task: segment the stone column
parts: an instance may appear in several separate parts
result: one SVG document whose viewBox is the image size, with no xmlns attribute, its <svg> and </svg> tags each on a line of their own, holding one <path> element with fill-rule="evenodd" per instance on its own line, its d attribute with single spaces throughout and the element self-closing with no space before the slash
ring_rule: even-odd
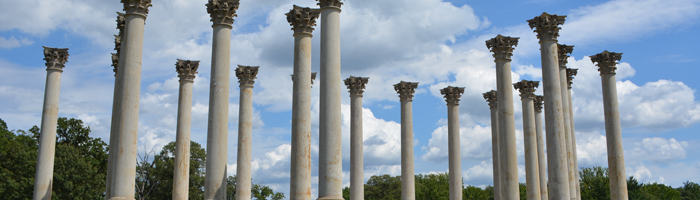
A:
<svg viewBox="0 0 700 200">
<path fill-rule="evenodd" d="M 519 90 L 522 102 L 523 128 L 525 168 L 526 171 L 527 199 L 537 200 L 541 199 L 541 195 L 539 177 L 539 167 L 537 143 L 536 125 L 534 103 L 536 97 L 534 93 L 536 89 L 539 85 L 539 81 L 531 81 L 523 80 L 513 85 L 515 89 Z"/>
<path fill-rule="evenodd" d="M 496 64 L 497 78 L 497 93 L 499 125 L 499 156 L 501 160 L 499 164 L 502 170 L 500 176 L 503 181 L 499 184 L 503 189 L 503 193 L 500 199 L 519 199 L 519 187 L 517 167 L 517 154 L 515 132 L 515 126 L 513 102 L 511 83 L 511 68 L 510 64 L 513 49 L 517 44 L 519 38 L 509 37 L 499 35 L 490 40 L 486 41 L 486 45 L 494 54 Z"/>
<path fill-rule="evenodd" d="M 125 15 L 122 13 L 117 12 L 117 29 L 119 30 L 119 34 L 115 36 L 115 49 L 117 53 L 112 53 L 112 66 L 114 67 L 113 71 L 115 74 L 115 85 L 113 97 L 113 105 L 111 122 L 109 146 L 108 162 L 106 180 L 105 200 L 111 198 L 112 194 L 112 187 L 113 177 L 116 165 L 116 160 L 118 154 L 116 150 L 118 145 L 118 121 L 121 108 L 119 106 L 119 100 L 122 96 L 118 93 L 121 91 L 120 84 L 116 78 L 119 66 L 119 64 L 124 62 L 118 62 L 121 58 L 121 44 L 124 39 Z"/>
<path fill-rule="evenodd" d="M 440 90 L 441 94 L 445 97 L 447 103 L 448 113 L 448 134 L 449 168 L 449 200 L 462 200 L 462 195 L 463 187 L 462 189 L 461 158 L 461 154 L 459 122 L 459 104 L 460 98 L 464 91 L 464 87 L 455 87 L 449 86 Z"/>
<path fill-rule="evenodd" d="M 311 200 L 311 162 L 310 157 L 311 119 L 310 115 L 311 109 L 311 65 L 312 35 L 319 13 L 315 10 L 308 8 L 299 7 L 295 5 L 286 15 L 294 33 L 294 57 L 293 92 L 292 129 L 290 193 L 290 200 Z"/>
<path fill-rule="evenodd" d="M 572 200 L 576 200 L 578 196 L 576 192 L 576 182 L 579 180 L 575 180 L 575 171 L 577 171 L 574 166 L 573 152 L 574 150 L 572 144 L 571 135 L 572 133 L 570 125 L 571 124 L 570 117 L 569 101 L 567 85 L 567 81 L 566 66 L 568 57 L 568 54 L 572 53 L 574 46 L 569 45 L 557 44 L 558 50 L 559 80 L 560 80 L 562 100 L 562 109 L 564 121 L 564 125 L 567 156 L 569 189 L 570 193 L 570 197 Z"/>
<path fill-rule="evenodd" d="M 566 151 L 566 132 L 564 122 L 564 114 L 562 111 L 562 102 L 561 85 L 558 68 L 558 50 L 557 41 L 559 26 L 564 24 L 565 16 L 552 15 L 544 13 L 528 21 L 530 27 L 534 29 L 540 42 L 541 57 L 542 63 L 542 79 L 543 91 L 545 98 L 544 104 L 547 145 L 547 156 L 549 196 L 550 199 L 563 200 L 570 199 L 567 158 Z"/>
<path fill-rule="evenodd" d="M 619 113 L 615 74 L 617 61 L 621 59 L 622 53 L 609 52 L 607 50 L 603 52 L 589 57 L 593 63 L 597 63 L 602 80 L 602 85 L 605 119 L 608 163 L 611 195 L 611 200 L 627 200 L 628 198 L 626 179 L 625 165 Z"/>
<path fill-rule="evenodd" d="M 56 135 L 60 90 L 61 76 L 69 55 L 67 48 L 52 48 L 44 46 L 44 53 L 47 69 L 47 75 L 43 108 L 41 125 L 39 142 L 34 189 L 34 199 L 51 199 L 54 159 L 55 155 Z"/>
<path fill-rule="evenodd" d="M 351 99 L 351 113 L 350 136 L 350 179 L 350 200 L 364 200 L 363 152 L 363 135 L 362 112 L 362 99 L 364 90 L 369 78 L 357 77 L 352 76 L 344 80 L 345 84 L 349 90 Z"/>
<path fill-rule="evenodd" d="M 401 200 L 415 200 L 415 184 L 413 142 L 413 136 L 412 99 L 418 84 L 417 82 L 406 82 L 402 81 L 399 83 L 394 85 L 394 88 L 399 95 L 401 104 L 401 175 L 402 179 L 401 186 Z"/>
<path fill-rule="evenodd" d="M 174 200 L 184 200 L 188 199 L 189 185 L 190 145 L 191 118 L 192 102 L 192 87 L 199 65 L 199 61 L 183 60 L 177 59 L 177 63 L 175 64 L 178 74 L 180 85 L 179 89 L 178 108 L 176 135 L 176 146 L 174 158 L 174 168 L 172 198 Z"/>
<path fill-rule="evenodd" d="M 547 173 L 546 162 L 546 158 L 542 124 L 542 112 L 544 100 L 544 96 L 537 95 L 534 103 L 535 113 L 535 118 L 537 141 L 538 163 L 539 174 L 540 188 L 540 195 L 542 200 L 547 200 L 549 195 L 548 194 Z"/>
<path fill-rule="evenodd" d="M 117 143 L 118 154 L 115 160 L 116 164 L 112 179 L 112 195 L 109 199 L 134 199 L 138 128 L 139 106 L 139 102 L 141 82 L 141 75 L 144 27 L 148 9 L 151 5 L 151 0 L 122 0 L 126 12 L 125 17 L 125 30 L 121 48 L 119 64 L 119 70 L 117 74 L 118 91 L 120 100 L 119 105 L 120 110 L 116 130 L 118 134 Z"/>
<path fill-rule="evenodd" d="M 238 128 L 237 170 L 236 199 L 251 199 L 251 185 L 252 139 L 253 107 L 252 100 L 254 81 L 257 75 L 259 66 L 246 66 L 238 65 L 236 72 L 240 85 L 239 117 Z"/>
<path fill-rule="evenodd" d="M 494 200 L 500 200 L 500 197 L 503 191 L 500 185 L 501 180 L 499 176 L 500 176 L 500 168 L 499 145 L 498 118 L 498 114 L 497 91 L 493 90 L 482 94 L 489 104 L 491 113 L 492 152 L 493 173 L 494 185 Z"/>
<path fill-rule="evenodd" d="M 570 121 L 571 140 L 573 152 L 574 170 L 576 188 L 577 200 L 581 200 L 580 192 L 579 171 L 577 155 L 577 148 L 575 132 L 575 126 L 573 114 L 572 92 L 571 92 L 574 76 L 578 75 L 577 74 L 577 69 L 572 69 L 568 68 L 566 74 L 567 72 L 567 88 L 569 109 Z"/>
<path fill-rule="evenodd" d="M 211 18 L 213 33 L 210 89 L 207 138 L 207 151 L 204 200 L 218 199 L 226 199 L 227 177 L 228 130 L 229 98 L 230 70 L 230 43 L 232 25 L 236 16 L 236 12 L 239 6 L 239 1 L 225 0 L 209 0 L 206 6 Z"/>
<path fill-rule="evenodd" d="M 319 137 L 319 166 L 318 199 L 337 200 L 343 199 L 342 194 L 343 183 L 342 162 L 342 144 L 341 93 L 342 85 L 341 80 L 340 33 L 340 24 L 339 20 L 340 8 L 342 4 L 339 0 L 317 0 L 320 7 L 321 30 L 320 57 L 320 82 Z"/>
</svg>

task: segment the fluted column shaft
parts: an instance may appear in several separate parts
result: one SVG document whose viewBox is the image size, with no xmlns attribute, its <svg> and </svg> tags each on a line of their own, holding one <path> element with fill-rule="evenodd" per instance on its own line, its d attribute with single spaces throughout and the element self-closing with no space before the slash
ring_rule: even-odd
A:
<svg viewBox="0 0 700 200">
<path fill-rule="evenodd" d="M 184 200 L 188 199 L 189 185 L 190 145 L 191 119 L 192 97 L 192 85 L 199 66 L 199 61 L 182 60 L 178 59 L 176 66 L 176 70 L 180 79 L 180 83 L 178 103 L 178 109 L 176 133 L 176 145 L 174 161 L 173 185 L 172 196 L 172 200 Z"/>
<path fill-rule="evenodd" d="M 251 199 L 251 193 L 252 181 L 251 173 L 252 169 L 251 165 L 252 159 L 252 138 L 253 108 L 252 99 L 254 83 L 259 67 L 243 66 L 240 65 L 236 70 L 236 76 L 238 77 L 240 85 L 239 115 L 238 126 L 238 138 L 237 161 L 237 167 L 236 172 L 237 176 L 236 193 L 236 199 Z"/>
<path fill-rule="evenodd" d="M 549 199 L 556 200 L 563 200 L 570 199 L 568 169 L 568 163 L 566 151 L 566 132 L 564 122 L 564 114 L 562 111 L 562 87 L 559 76 L 558 66 L 558 50 L 557 41 L 559 26 L 563 24 L 565 16 L 550 15 L 544 12 L 542 15 L 528 21 L 531 28 L 536 28 L 540 42 L 542 70 L 542 79 L 543 91 L 545 98 L 544 104 L 547 151 L 548 183 L 549 189 Z"/>
<path fill-rule="evenodd" d="M 459 119 L 459 104 L 460 98 L 464 91 L 464 88 L 448 86 L 440 91 L 446 99 L 448 112 L 448 147 L 449 155 L 448 153 L 449 161 L 449 200 L 462 200 L 462 194 L 463 190 L 462 185 L 461 163 Z"/>
<path fill-rule="evenodd" d="M 414 83 L 401 81 L 399 84 L 394 85 L 395 89 L 399 94 L 401 105 L 401 179 L 401 200 L 415 200 L 415 181 L 414 164 L 413 141 L 413 133 L 412 102 L 412 98 L 418 83 Z"/>
<path fill-rule="evenodd" d="M 522 103 L 524 150 L 526 177 L 526 185 L 527 199 L 536 200 L 541 199 L 539 175 L 537 144 L 536 127 L 534 103 L 535 98 L 534 91 L 538 84 L 538 81 L 526 81 L 524 80 L 515 84 L 515 88 L 520 90 Z"/>
<path fill-rule="evenodd" d="M 540 189 L 540 195 L 542 200 L 547 200 L 549 195 L 548 194 L 546 159 L 543 131 L 542 122 L 542 108 L 543 104 L 544 96 L 537 96 L 535 100 L 535 123 L 537 139 L 538 166 L 539 173 Z"/>
<path fill-rule="evenodd" d="M 342 194 L 342 182 L 343 178 L 342 167 L 342 136 L 341 132 L 342 128 L 341 109 L 341 88 L 342 84 L 341 75 L 340 38 L 340 24 L 339 16 L 341 11 L 339 0 L 320 0 L 321 37 L 320 50 L 320 74 L 319 145 L 319 172 L 318 195 L 319 199 L 325 199 L 332 200 L 343 199 Z"/>
<path fill-rule="evenodd" d="M 363 155 L 363 126 L 362 119 L 363 115 L 362 108 L 362 93 L 369 78 L 355 77 L 352 76 L 344 81 L 350 91 L 351 102 L 350 135 L 350 200 L 364 200 L 364 196 Z"/>
<path fill-rule="evenodd" d="M 55 156 L 56 134 L 61 81 L 62 72 L 68 57 L 68 49 L 50 48 L 44 46 L 44 52 L 47 69 L 47 75 L 45 87 L 45 92 L 39 141 L 36 169 L 34 191 L 33 197 L 35 200 L 42 199 L 51 199 L 54 160 Z"/>
</svg>

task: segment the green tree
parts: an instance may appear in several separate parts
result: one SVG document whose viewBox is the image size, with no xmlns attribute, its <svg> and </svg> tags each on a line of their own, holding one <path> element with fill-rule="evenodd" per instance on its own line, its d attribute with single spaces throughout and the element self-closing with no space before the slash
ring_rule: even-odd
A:
<svg viewBox="0 0 700 200">
<path fill-rule="evenodd" d="M 677 188 L 677 189 L 681 194 L 681 199 L 684 200 L 695 200 L 700 199 L 700 185 L 696 183 L 692 182 L 686 181 L 682 187 Z"/>
<path fill-rule="evenodd" d="M 416 199 L 424 199 L 445 200 L 449 199 L 449 173 L 438 173 L 436 174 L 432 174 L 422 175 L 420 174 L 415 176 Z"/>
<path fill-rule="evenodd" d="M 463 190 L 463 199 L 468 200 L 492 200 L 494 199 L 493 194 L 493 187 L 489 186 L 485 189 L 481 189 L 481 188 L 469 185 L 470 186 L 466 186 Z"/>
<path fill-rule="evenodd" d="M 365 200 L 392 200 L 401 198 L 401 177 L 397 176 L 393 177 L 387 174 L 376 176 L 371 176 L 365 185 Z"/>
<path fill-rule="evenodd" d="M 272 200 L 281 200 L 285 198 L 284 194 L 280 192 L 275 192 L 267 186 L 260 184 L 253 184 L 251 187 L 251 197 L 257 200 L 268 200 L 268 196 Z M 235 200 L 236 193 L 237 177 L 235 176 L 228 176 L 227 181 L 227 200 Z"/>
<path fill-rule="evenodd" d="M 144 199 L 171 199 L 172 195 L 174 172 L 174 155 L 176 150 L 176 146 L 175 142 L 171 142 L 164 146 L 160 153 L 155 154 L 151 162 L 150 156 L 155 151 L 151 151 L 139 156 L 140 160 L 137 167 L 137 197 Z M 188 199 L 203 199 L 204 187 L 206 151 L 199 144 L 190 140 L 190 154 L 189 177 L 189 182 Z"/>
<path fill-rule="evenodd" d="M 9 131 L 6 122 L 0 119 L 0 194 L 3 198 L 10 199 L 31 199 L 33 195 L 35 171 L 36 167 L 37 152 L 38 148 L 37 141 L 33 136 L 23 131 Z M 29 130 L 38 133 L 38 128 L 34 129 Z"/>
<path fill-rule="evenodd" d="M 580 184 L 581 198 L 587 200 L 610 199 L 610 191 L 609 184 L 608 169 L 603 167 L 594 167 L 592 168 L 583 168 L 580 172 Z"/>
</svg>

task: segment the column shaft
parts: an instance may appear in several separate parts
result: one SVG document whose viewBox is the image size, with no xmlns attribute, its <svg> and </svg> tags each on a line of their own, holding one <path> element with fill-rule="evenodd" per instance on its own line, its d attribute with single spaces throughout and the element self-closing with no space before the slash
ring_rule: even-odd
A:
<svg viewBox="0 0 700 200">
<path fill-rule="evenodd" d="M 236 199 L 251 199 L 251 175 L 252 167 L 251 169 L 252 155 L 252 136 L 253 108 L 252 101 L 253 85 L 240 85 L 240 98 L 238 132 L 237 170 Z"/>
<path fill-rule="evenodd" d="M 363 134 L 362 111 L 362 96 L 356 95 L 351 95 L 351 116 L 350 139 L 351 150 L 350 171 L 351 175 L 350 180 L 350 200 L 364 200 L 364 191 L 363 160 Z"/>
<path fill-rule="evenodd" d="M 539 166 L 537 143 L 537 136 L 535 112 L 532 98 L 522 98 L 523 129 L 524 139 L 524 151 L 526 174 L 527 196 L 528 199 L 536 200 L 541 199 L 540 180 L 539 169 L 538 164 Z"/>
<path fill-rule="evenodd" d="M 109 145 L 108 166 L 105 199 L 108 199 L 112 197 L 112 192 L 114 179 L 114 175 L 117 164 L 116 161 L 118 160 L 119 132 L 119 122 L 121 111 L 120 102 L 122 89 L 121 88 L 122 84 L 118 78 L 115 78 L 115 82 L 113 98 L 112 119 L 111 117 L 110 138 Z M 118 71 L 123 69 L 122 64 L 123 56 L 120 56 L 118 66 Z"/>
<path fill-rule="evenodd" d="M 294 52 L 293 110 L 292 123 L 292 144 L 290 198 L 292 200 L 311 200 L 311 150 L 310 146 L 311 140 L 311 125 L 310 121 L 311 103 L 311 62 L 312 38 L 311 34 L 302 33 L 293 34 L 295 39 Z"/>
<path fill-rule="evenodd" d="M 210 89 L 208 131 L 207 140 L 207 159 L 205 181 L 205 191 L 204 200 L 217 199 L 226 199 L 227 177 L 228 127 L 229 93 L 230 75 L 230 44 L 231 26 L 223 24 L 213 24 L 212 58 L 211 77 Z"/>
<path fill-rule="evenodd" d="M 624 200 L 628 199 L 628 194 L 626 181 L 626 177 L 623 147 L 619 114 L 618 100 L 617 95 L 615 74 L 605 73 L 601 74 L 602 82 L 603 98 L 604 102 L 605 126 L 607 144 L 608 162 L 611 195 L 611 199 L 616 200 Z"/>
<path fill-rule="evenodd" d="M 500 163 L 499 149 L 499 145 L 498 116 L 498 106 L 491 106 L 490 110 L 491 112 L 491 118 L 492 140 L 492 156 L 493 168 L 494 190 L 494 199 L 499 200 L 502 193 L 502 188 L 500 184 L 500 172 L 501 172 L 499 163 Z"/>
<path fill-rule="evenodd" d="M 342 127 L 341 110 L 341 93 L 342 85 L 341 80 L 340 39 L 340 25 L 339 20 L 340 8 L 332 6 L 322 6 L 320 10 L 321 19 L 320 88 L 319 147 L 319 176 L 318 193 L 319 199 L 342 199 L 342 182 L 343 178 L 342 167 L 342 136 L 341 131 Z"/>
<path fill-rule="evenodd" d="M 579 171 L 577 155 L 577 146 L 575 132 L 574 114 L 572 100 L 571 88 L 568 88 L 568 97 L 570 121 L 570 125 L 571 137 L 570 136 L 573 151 L 574 171 L 575 188 L 576 190 L 577 200 L 581 200 L 580 191 Z"/>
<path fill-rule="evenodd" d="M 401 173 L 402 178 L 401 189 L 402 194 L 401 196 L 401 200 L 415 200 L 415 181 L 414 164 L 413 141 L 413 128 L 412 124 L 413 120 L 412 115 L 412 100 L 403 100 L 402 98 L 401 103 Z"/>
<path fill-rule="evenodd" d="M 117 73 L 118 83 L 121 84 L 119 124 L 116 130 L 118 131 L 117 146 L 116 166 L 113 176 L 112 189 L 113 195 L 111 199 L 134 199 L 135 178 L 136 168 L 137 146 L 139 106 L 141 75 L 144 27 L 146 16 L 141 14 L 133 13 L 126 13 L 126 27 L 123 44 L 121 49 L 120 61 L 124 61 L 123 68 Z"/>
<path fill-rule="evenodd" d="M 178 105 L 177 125 L 176 132 L 176 149 L 175 153 L 173 186 L 172 197 L 173 200 L 184 200 L 188 199 L 189 189 L 190 144 L 191 120 L 192 96 L 193 80 L 182 80 L 181 78 L 180 83 Z"/>
<path fill-rule="evenodd" d="M 542 114 L 541 109 L 539 112 L 535 111 L 535 119 L 537 139 L 538 163 L 539 176 L 540 184 L 540 195 L 542 200 L 547 200 L 548 198 L 547 174 L 545 149 L 543 133 L 542 126 Z"/>
<path fill-rule="evenodd" d="M 459 118 L 459 108 L 458 104 L 448 104 L 448 139 L 449 161 L 449 200 L 462 200 L 462 185 L 461 162 L 460 141 Z"/>
<path fill-rule="evenodd" d="M 47 69 L 47 74 L 41 124 L 39 143 L 34 190 L 34 199 L 51 199 L 53 172 L 55 154 L 56 136 L 60 88 L 62 71 L 55 69 Z"/>
<path fill-rule="evenodd" d="M 515 126 L 513 102 L 511 76 L 511 68 L 509 59 L 496 59 L 497 81 L 497 85 L 499 128 L 500 135 L 499 140 L 499 152 L 501 159 L 500 167 L 505 171 L 500 175 L 504 181 L 499 185 L 505 189 L 502 199 L 519 199 L 519 185 L 517 167 L 517 154 L 515 132 Z"/>
<path fill-rule="evenodd" d="M 559 75 L 560 87 L 562 98 L 562 109 L 564 121 L 564 127 L 566 146 L 566 150 L 568 170 L 568 180 L 570 196 L 570 199 L 576 200 L 577 196 L 576 192 L 575 173 L 576 170 L 574 164 L 573 155 L 573 151 L 576 150 L 572 148 L 571 131 L 570 126 L 571 124 L 570 119 L 570 115 L 568 93 L 568 89 L 566 67 L 559 64 Z M 562 56 L 560 51 L 558 56 Z M 558 50 L 561 51 L 561 49 Z"/>
</svg>

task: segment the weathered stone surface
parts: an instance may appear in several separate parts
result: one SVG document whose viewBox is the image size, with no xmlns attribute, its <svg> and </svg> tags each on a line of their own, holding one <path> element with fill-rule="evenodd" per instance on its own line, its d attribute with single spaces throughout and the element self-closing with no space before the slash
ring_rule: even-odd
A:
<svg viewBox="0 0 700 200">
<path fill-rule="evenodd" d="M 511 37 L 503 36 L 499 34 L 496 37 L 486 41 L 486 45 L 489 50 L 494 53 L 493 56 L 496 60 L 504 59 L 511 60 L 512 54 L 514 47 L 518 45 L 519 38 L 515 37 Z"/>
<path fill-rule="evenodd" d="M 152 0 L 121 0 L 121 3 L 123 3 L 126 14 L 139 14 L 145 16 L 143 17 L 147 16 L 147 15 L 149 11 L 149 7 L 152 7 L 152 3 L 151 5 Z"/>
<path fill-rule="evenodd" d="M 173 188 L 172 193 L 173 200 L 186 200 L 189 196 L 189 184 L 190 150 L 190 143 L 192 99 L 192 85 L 199 66 L 199 61 L 184 60 L 178 59 L 175 65 L 180 81 L 178 104 L 178 109 L 176 133 L 176 148 L 174 154 Z"/>
<path fill-rule="evenodd" d="M 440 90 L 441 93 L 444 97 L 445 98 L 448 105 L 455 104 L 455 105 L 459 105 L 459 103 L 461 96 L 464 92 L 464 87 L 455 87 L 449 86 L 445 88 Z"/>
<path fill-rule="evenodd" d="M 460 98 L 464 91 L 464 87 L 455 87 L 449 86 L 440 90 L 441 94 L 445 97 L 448 109 L 448 140 L 449 174 L 449 200 L 462 200 L 462 194 L 463 190 L 462 186 L 461 159 L 459 120 L 459 104 Z"/>
<path fill-rule="evenodd" d="M 321 8 L 330 7 L 334 7 L 339 8 L 344 4 L 340 1 L 342 0 L 315 0 L 318 1 L 317 6 L 318 4 Z"/>
<path fill-rule="evenodd" d="M 403 101 L 407 100 L 411 101 L 414 96 L 415 90 L 417 88 L 418 82 L 406 82 L 402 81 L 399 83 L 394 85 L 394 89 L 396 90 L 399 95 L 401 101 Z"/>
<path fill-rule="evenodd" d="M 345 84 L 349 90 L 351 99 L 351 114 L 350 137 L 350 150 L 351 154 L 350 169 L 350 200 L 364 200 L 364 196 L 363 155 L 363 138 L 362 109 L 362 95 L 369 78 L 365 77 L 356 77 L 352 76 L 344 80 Z"/>
<path fill-rule="evenodd" d="M 500 141 L 499 143 L 498 118 L 498 112 L 497 91 L 493 90 L 482 94 L 483 96 L 489 104 L 491 113 L 492 150 L 493 173 L 494 185 L 494 199 L 500 199 L 503 192 L 501 185 L 502 179 L 501 181 L 500 168 L 500 158 L 499 149 Z"/>
<path fill-rule="evenodd" d="M 178 71 L 178 76 L 180 79 L 180 81 L 186 80 L 187 81 L 193 81 L 196 76 L 200 61 L 196 61 L 186 60 L 177 59 L 176 68 L 177 73 Z"/>
<path fill-rule="evenodd" d="M 401 172 L 402 179 L 401 186 L 401 200 L 415 200 L 415 183 L 414 162 L 413 139 L 412 99 L 418 84 L 417 82 L 406 82 L 402 81 L 399 83 L 394 85 L 394 88 L 399 95 L 401 104 Z"/>
<path fill-rule="evenodd" d="M 349 78 L 344 80 L 345 85 L 346 85 L 349 90 L 351 96 L 357 95 L 362 96 L 365 88 L 365 86 L 368 82 L 369 78 L 363 77 L 358 77 L 350 76 Z"/>
<path fill-rule="evenodd" d="M 209 0 L 206 5 L 207 11 L 210 15 L 210 21 L 215 25 L 224 25 L 231 26 L 235 22 L 234 17 L 237 17 L 236 12 L 240 5 L 239 1 L 235 0 Z"/>
<path fill-rule="evenodd" d="M 47 70 L 57 70 L 62 72 L 69 55 L 68 50 L 68 48 L 57 48 L 45 47 L 44 45 L 43 49 L 44 48 L 43 52 L 45 57 L 43 60 L 47 61 L 46 62 L 45 64 L 47 68 Z"/>
<path fill-rule="evenodd" d="M 300 33 L 310 34 L 314 31 L 314 26 L 316 26 L 316 19 L 318 19 L 320 15 L 320 11 L 306 7 L 301 7 L 294 5 L 293 9 L 289 12 L 285 14 L 287 16 L 287 20 L 290 24 L 295 34 Z"/>
<path fill-rule="evenodd" d="M 617 68 L 616 66 L 617 62 L 621 59 L 622 53 L 608 52 L 610 51 L 605 50 L 604 52 L 591 56 L 590 57 L 591 61 L 595 63 L 599 67 L 598 71 L 599 71 L 601 75 L 606 74 L 616 74 L 616 72 L 615 72 Z"/>
<path fill-rule="evenodd" d="M 539 81 L 530 81 L 524 80 L 514 84 L 514 88 L 519 90 L 522 102 L 523 128 L 524 152 L 526 176 L 527 194 L 527 198 L 535 200 L 541 199 L 539 168 L 537 145 L 537 134 L 534 104 L 536 97 L 534 93 L 539 84 Z"/>
<path fill-rule="evenodd" d="M 566 16 L 564 15 L 551 15 L 545 12 L 531 20 L 527 20 L 531 29 L 536 29 L 533 31 L 537 33 L 537 38 L 541 40 L 545 40 L 552 39 L 556 40 L 559 35 L 559 30 L 562 29 L 558 26 L 564 24 Z"/>
<path fill-rule="evenodd" d="M 254 83 L 259 70 L 259 66 L 248 66 L 238 65 L 238 67 L 236 70 L 236 76 L 239 80 L 240 85 L 247 85 L 252 86 Z"/>
</svg>

